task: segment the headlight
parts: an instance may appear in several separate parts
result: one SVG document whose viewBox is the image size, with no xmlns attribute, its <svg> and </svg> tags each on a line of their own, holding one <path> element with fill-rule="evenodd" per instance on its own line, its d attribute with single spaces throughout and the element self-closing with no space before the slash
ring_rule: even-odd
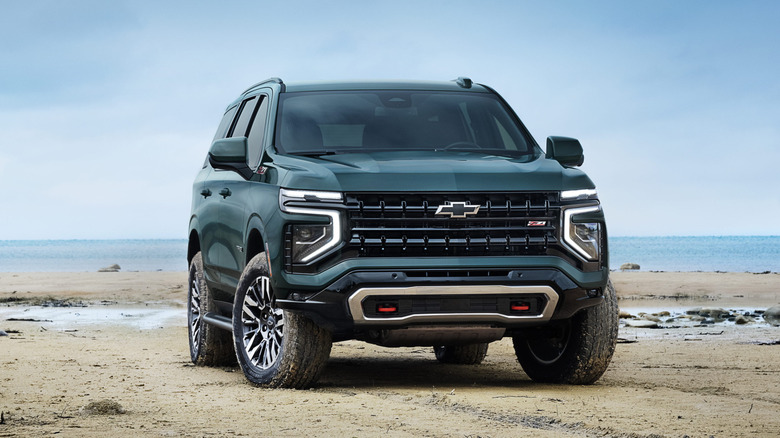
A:
<svg viewBox="0 0 780 438">
<path fill-rule="evenodd" d="M 581 189 L 577 190 L 566 190 L 561 192 L 561 200 L 581 200 L 598 199 L 597 190 L 595 189 Z"/>
<path fill-rule="evenodd" d="M 293 225 L 292 230 L 292 255 L 294 263 L 307 262 L 328 249 L 323 250 L 329 242 L 333 241 L 333 223 L 326 225 Z"/>
<path fill-rule="evenodd" d="M 340 244 L 342 237 L 342 223 L 339 211 L 320 208 L 306 208 L 286 205 L 291 202 L 304 202 L 313 206 L 325 206 L 329 203 L 342 203 L 342 193 L 334 192 L 290 190 L 281 188 L 279 200 L 281 210 L 288 213 L 329 217 L 331 221 L 327 224 L 292 224 L 292 263 L 308 263 L 326 253 Z"/>
<path fill-rule="evenodd" d="M 283 211 L 286 211 L 285 206 L 288 202 L 296 201 L 297 202 L 321 202 L 325 203 L 330 202 L 334 202 L 341 203 L 343 198 L 341 193 L 337 192 L 317 191 L 302 190 L 280 189 L 280 206 Z"/>
<path fill-rule="evenodd" d="M 564 241 L 579 254 L 587 260 L 598 260 L 600 255 L 601 229 L 600 223 L 596 222 L 572 223 L 573 216 L 580 214 L 596 212 L 600 210 L 600 206 L 590 206 L 588 207 L 566 209 L 564 212 Z"/>
</svg>

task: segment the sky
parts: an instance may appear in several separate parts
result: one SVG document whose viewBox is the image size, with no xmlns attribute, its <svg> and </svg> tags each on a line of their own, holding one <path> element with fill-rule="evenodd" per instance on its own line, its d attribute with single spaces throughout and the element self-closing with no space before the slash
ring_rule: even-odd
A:
<svg viewBox="0 0 780 438">
<path fill-rule="evenodd" d="M 780 1 L 663 0 L 640 2 L 614 1 L 298 1 L 16 1 L 0 1 L 0 240 L 63 239 L 186 238 L 194 176 L 201 166 L 225 106 L 252 84 L 275 75 L 285 80 L 394 79 L 449 80 L 462 75 L 495 88 L 513 107 L 542 147 L 550 134 L 577 137 L 582 143 L 586 156 L 583 168 L 597 185 L 612 236 L 719 235 L 779 235 L 780 226 Z"/>
</svg>

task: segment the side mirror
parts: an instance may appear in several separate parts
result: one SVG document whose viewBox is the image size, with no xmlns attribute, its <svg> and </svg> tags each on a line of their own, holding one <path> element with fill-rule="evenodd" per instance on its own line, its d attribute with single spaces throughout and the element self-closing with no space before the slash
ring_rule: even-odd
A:
<svg viewBox="0 0 780 438">
<path fill-rule="evenodd" d="M 213 142 L 208 154 L 210 165 L 216 169 L 231 170 L 236 172 L 246 179 L 249 179 L 253 173 L 246 163 L 247 157 L 247 137 L 232 137 L 217 140 Z"/>
<path fill-rule="evenodd" d="M 564 166 L 570 167 L 583 165 L 584 160 L 583 150 L 580 143 L 577 139 L 565 137 L 549 136 L 546 142 L 546 158 L 554 159 Z"/>
</svg>

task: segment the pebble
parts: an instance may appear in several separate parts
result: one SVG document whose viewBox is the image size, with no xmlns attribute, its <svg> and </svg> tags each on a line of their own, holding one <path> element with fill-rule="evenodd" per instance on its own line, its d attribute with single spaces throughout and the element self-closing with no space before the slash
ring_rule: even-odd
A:
<svg viewBox="0 0 780 438">
<path fill-rule="evenodd" d="M 731 313 L 721 308 L 702 308 L 699 312 L 700 316 L 719 318 L 724 316 L 728 317 Z"/>
<path fill-rule="evenodd" d="M 753 322 L 753 318 L 747 317 L 743 315 L 737 315 L 734 319 L 734 323 L 738 325 L 741 325 Z"/>
<path fill-rule="evenodd" d="M 2 330 L 0 330 L 0 336 L 8 336 L 8 333 Z"/>
</svg>

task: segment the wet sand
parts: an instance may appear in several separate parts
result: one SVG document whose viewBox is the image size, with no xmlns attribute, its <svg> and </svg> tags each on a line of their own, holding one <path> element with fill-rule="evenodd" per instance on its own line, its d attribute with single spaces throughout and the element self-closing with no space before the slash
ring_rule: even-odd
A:
<svg viewBox="0 0 780 438">
<path fill-rule="evenodd" d="M 335 344 L 327 369 L 316 387 L 305 391 L 261 389 L 247 384 L 238 368 L 197 368 L 189 362 L 185 311 L 186 273 L 151 272 L 147 273 L 0 273 L 0 328 L 10 335 L 0 337 L 0 437 L 49 435 L 78 436 L 487 436 L 692 436 L 780 436 L 780 329 L 759 320 L 742 326 L 726 322 L 699 327 L 648 329 L 622 326 L 616 354 L 604 378 L 589 386 L 541 385 L 529 380 L 517 363 L 509 340 L 492 343 L 484 364 L 477 366 L 439 365 L 430 348 L 389 349 L 352 341 Z M 686 309 L 700 306 L 758 310 L 780 303 L 780 274 L 614 272 L 613 277 L 622 310 L 634 314 L 643 309 Z M 86 409 L 116 401 L 123 411 Z"/>
</svg>

